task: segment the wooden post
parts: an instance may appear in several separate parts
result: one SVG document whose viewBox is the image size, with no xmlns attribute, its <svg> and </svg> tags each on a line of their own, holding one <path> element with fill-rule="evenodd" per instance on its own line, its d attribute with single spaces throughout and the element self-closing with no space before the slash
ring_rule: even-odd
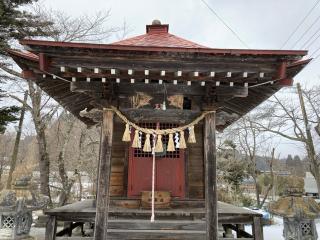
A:
<svg viewBox="0 0 320 240">
<path fill-rule="evenodd" d="M 204 150 L 205 172 L 205 197 L 206 219 L 206 240 L 218 240 L 218 222 L 217 199 L 217 195 L 216 172 L 216 144 L 215 133 L 216 129 L 215 128 L 215 113 L 211 113 L 206 115 L 205 119 L 204 130 Z"/>
<path fill-rule="evenodd" d="M 54 240 L 56 239 L 57 223 L 56 216 L 49 216 L 49 217 L 48 221 L 46 225 L 45 240 Z"/>
<path fill-rule="evenodd" d="M 106 240 L 107 238 L 108 219 L 109 195 L 109 186 L 111 171 L 111 155 L 112 149 L 113 127 L 113 119 L 114 113 L 108 109 L 103 112 L 103 119 L 101 129 L 100 156 L 98 178 L 97 195 L 96 212 L 95 223 L 94 240 Z"/>
<path fill-rule="evenodd" d="M 254 240 L 263 240 L 263 229 L 262 224 L 261 217 L 253 217 L 252 234 L 253 232 Z"/>
</svg>

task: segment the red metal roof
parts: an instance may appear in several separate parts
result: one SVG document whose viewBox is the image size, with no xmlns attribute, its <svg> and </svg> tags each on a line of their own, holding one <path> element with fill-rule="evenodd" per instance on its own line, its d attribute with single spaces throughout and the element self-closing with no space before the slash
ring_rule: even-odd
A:
<svg viewBox="0 0 320 240">
<path fill-rule="evenodd" d="M 127 39 L 113 43 L 111 45 L 133 46 L 156 47 L 191 48 L 207 48 L 207 47 L 176 36 L 168 32 L 169 25 L 163 25 L 160 24 L 156 25 L 146 25 L 147 30 L 146 34 L 141 35 Z"/>
<path fill-rule="evenodd" d="M 249 49 L 228 49 L 206 48 L 205 47 L 199 48 L 171 47 L 145 46 L 133 46 L 129 45 L 109 44 L 78 43 L 76 42 L 66 42 L 50 41 L 36 40 L 26 39 L 24 40 L 19 40 L 20 44 L 30 46 L 56 47 L 67 48 L 90 49 L 110 50 L 129 51 L 144 51 L 157 52 L 161 51 L 168 52 L 198 53 L 210 54 L 215 55 L 261 55 L 276 55 L 280 56 L 283 55 L 300 56 L 304 56 L 308 54 L 308 51 L 304 50 L 271 50 Z"/>
<path fill-rule="evenodd" d="M 23 45 L 42 47 L 58 47 L 67 48 L 90 49 L 108 50 L 129 51 L 172 52 L 195 53 L 199 53 L 217 55 L 278 55 L 305 56 L 308 52 L 304 50 L 268 50 L 246 49 L 219 49 L 207 47 L 176 36 L 169 33 L 169 24 L 161 24 L 160 21 L 154 21 L 152 25 L 146 25 L 146 34 L 123 40 L 109 44 L 75 43 L 77 42 L 61 42 L 51 41 L 33 40 L 27 39 L 19 41 Z"/>
<path fill-rule="evenodd" d="M 23 58 L 28 59 L 32 61 L 38 61 L 39 59 L 38 55 L 35 54 L 27 51 L 22 51 L 10 49 L 8 52 L 13 55 L 16 56 L 22 57 Z"/>
</svg>

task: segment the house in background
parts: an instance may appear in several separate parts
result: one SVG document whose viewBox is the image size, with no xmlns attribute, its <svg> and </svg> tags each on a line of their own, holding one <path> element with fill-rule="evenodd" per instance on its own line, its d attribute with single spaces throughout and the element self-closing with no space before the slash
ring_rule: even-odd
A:
<svg viewBox="0 0 320 240">
<path fill-rule="evenodd" d="M 312 172 L 306 172 L 306 175 L 304 179 L 304 187 L 305 195 L 310 196 L 312 196 L 316 198 L 319 198 L 319 195 L 316 182 L 314 176 L 310 173 Z"/>
</svg>

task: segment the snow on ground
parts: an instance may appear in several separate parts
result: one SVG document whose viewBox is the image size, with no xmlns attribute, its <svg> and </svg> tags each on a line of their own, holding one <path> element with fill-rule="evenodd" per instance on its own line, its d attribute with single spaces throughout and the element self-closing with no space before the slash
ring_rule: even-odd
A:
<svg viewBox="0 0 320 240">
<path fill-rule="evenodd" d="M 274 217 L 273 220 L 274 220 L 274 224 L 269 226 L 264 226 L 263 230 L 264 232 L 264 240 L 280 240 L 284 239 L 282 235 L 283 235 L 283 222 L 282 218 L 278 217 Z"/>
<path fill-rule="evenodd" d="M 283 221 L 281 217 L 273 216 L 274 224 L 269 226 L 264 226 L 263 228 L 264 236 L 264 240 L 284 240 L 283 235 Z M 320 220 L 316 221 L 316 225 L 318 233 L 320 233 Z M 246 226 L 245 228 L 250 234 L 251 232 L 251 226 Z"/>
</svg>

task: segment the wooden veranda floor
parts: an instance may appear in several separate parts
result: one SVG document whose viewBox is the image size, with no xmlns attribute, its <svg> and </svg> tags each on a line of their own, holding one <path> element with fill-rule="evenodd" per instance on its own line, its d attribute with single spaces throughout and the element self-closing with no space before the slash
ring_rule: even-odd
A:
<svg viewBox="0 0 320 240">
<path fill-rule="evenodd" d="M 174 201 L 171 209 L 156 209 L 156 221 L 151 224 L 150 219 L 151 212 L 147 209 L 135 208 L 133 209 L 122 207 L 122 200 L 112 200 L 109 210 L 109 218 L 108 231 L 110 234 L 110 239 L 192 239 L 205 239 L 205 210 L 203 201 Z M 47 210 L 45 214 L 50 216 L 50 220 L 47 226 L 46 235 L 46 240 L 57 239 L 93 239 L 89 237 L 85 238 L 66 238 L 65 234 L 70 237 L 73 228 L 87 222 L 94 223 L 96 210 L 94 200 L 85 200 L 54 209 Z M 247 239 L 261 239 L 261 233 L 257 233 L 261 227 L 260 222 L 261 215 L 255 212 L 228 204 L 219 202 L 218 209 L 219 224 L 222 224 L 224 228 L 229 228 L 237 231 L 237 236 L 244 240 Z M 253 229 L 258 228 L 257 232 L 252 235 L 245 232 L 241 227 L 244 223 L 253 225 Z M 70 223 L 69 227 L 57 233 L 56 232 L 56 221 L 61 221 Z M 226 240 L 227 238 L 221 238 Z"/>
</svg>

